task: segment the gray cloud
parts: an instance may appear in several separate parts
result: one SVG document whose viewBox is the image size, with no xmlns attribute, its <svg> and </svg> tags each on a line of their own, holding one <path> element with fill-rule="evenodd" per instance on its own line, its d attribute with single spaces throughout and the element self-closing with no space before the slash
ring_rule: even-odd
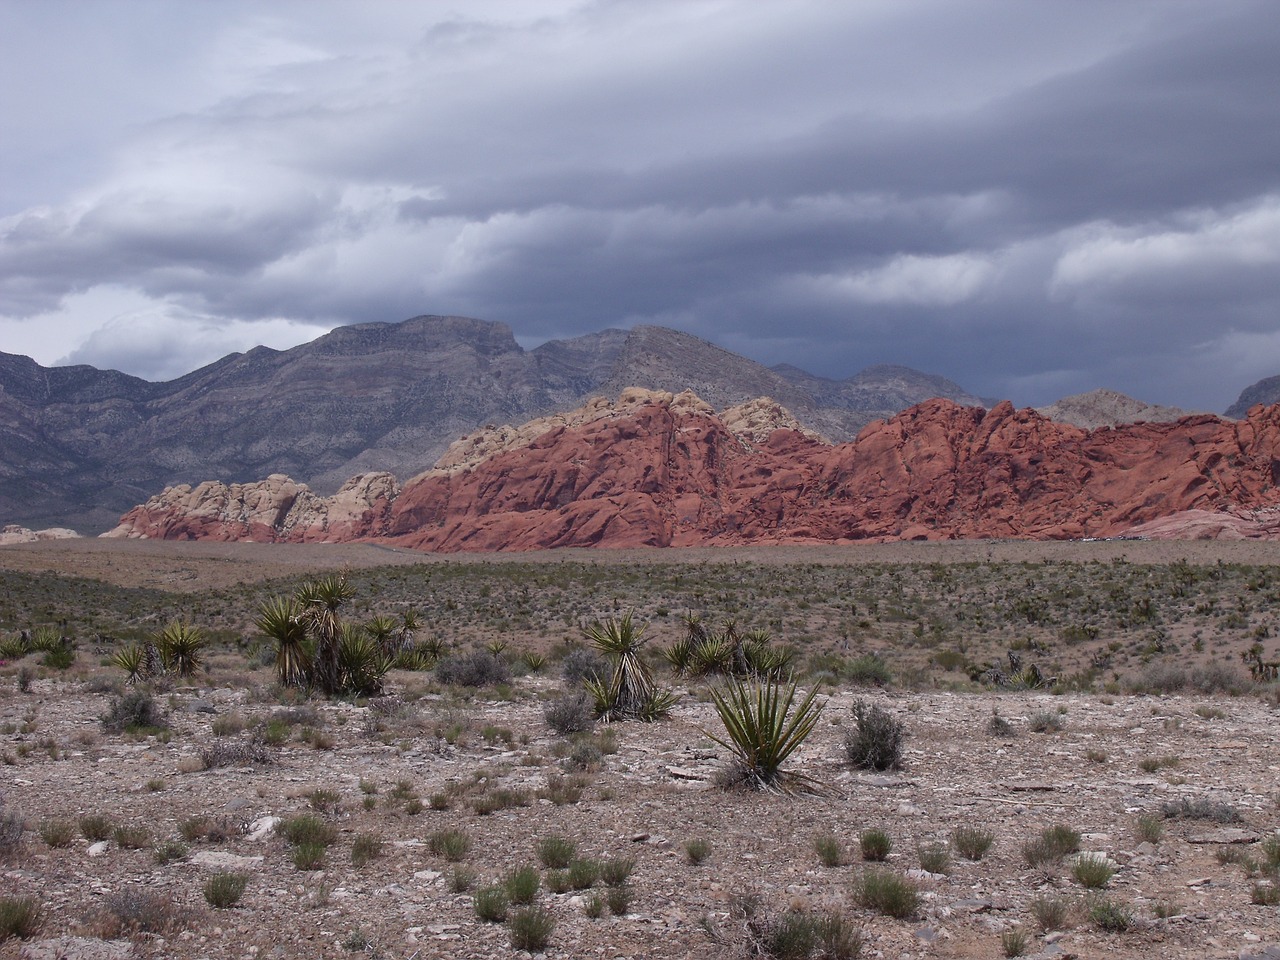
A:
<svg viewBox="0 0 1280 960">
<path fill-rule="evenodd" d="M 0 100 L 4 128 L 26 134 L 0 167 L 0 334 L 27 345 L 32 324 L 49 330 L 41 362 L 66 358 L 160 377 L 264 340 L 277 347 L 338 323 L 395 320 L 426 312 L 469 314 L 510 323 L 523 343 L 645 321 L 678 326 L 768 363 L 788 362 L 839 378 L 873 362 L 900 362 L 949 376 L 975 392 L 1033 404 L 1104 385 L 1159 402 L 1220 410 L 1251 380 L 1280 371 L 1280 102 L 1280 12 L 1269 2 L 882 2 L 494 2 L 469 4 L 462 19 L 447 4 L 225 3 L 184 18 L 169 5 L 100 3 L 81 24 L 75 4 L 0 7 L 0 46 L 22 91 Z M 164 46 L 152 59 L 122 55 Z"/>
</svg>

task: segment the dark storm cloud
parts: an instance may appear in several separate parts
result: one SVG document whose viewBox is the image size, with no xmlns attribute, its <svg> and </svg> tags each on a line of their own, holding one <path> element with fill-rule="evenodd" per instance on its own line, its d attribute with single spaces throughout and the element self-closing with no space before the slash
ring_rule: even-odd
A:
<svg viewBox="0 0 1280 960">
<path fill-rule="evenodd" d="M 177 32 L 190 63 L 164 58 L 165 91 L 147 115 L 139 76 L 126 83 L 127 130 L 96 120 L 87 143 L 113 142 L 111 157 L 31 178 L 30 200 L 9 184 L 0 213 L 0 336 L 21 338 L 36 324 L 80 333 L 72 357 L 149 374 L 271 337 L 273 347 L 336 323 L 399 319 L 424 312 L 469 314 L 510 323 L 523 342 L 646 321 L 680 327 L 768 363 L 789 362 L 832 377 L 875 362 L 900 362 L 949 376 L 975 392 L 1037 403 L 1104 385 L 1160 402 L 1222 409 L 1248 381 L 1280 371 L 1280 64 L 1280 10 L 1268 3 L 1027 3 L 487 2 L 457 16 L 432 4 L 296 4 L 201 7 L 202 40 L 182 32 L 166 6 L 141 7 L 157 32 Z M 138 45 L 129 29 L 96 23 L 107 44 Z M 44 134 L 21 105 L 0 100 L 0 110 Z M 49 142 L 74 142 L 73 133 L 54 124 Z M 75 31 L 63 6 L 55 26 Z M 72 89 L 88 89 L 71 64 Z"/>
</svg>

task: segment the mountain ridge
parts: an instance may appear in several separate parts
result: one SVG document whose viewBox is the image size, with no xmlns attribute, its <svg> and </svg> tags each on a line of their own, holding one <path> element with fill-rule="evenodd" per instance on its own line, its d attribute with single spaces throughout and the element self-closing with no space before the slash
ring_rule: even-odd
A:
<svg viewBox="0 0 1280 960">
<path fill-rule="evenodd" d="M 768 394 L 790 408 L 803 424 L 836 441 L 850 438 L 885 411 L 856 408 L 856 397 L 822 401 L 775 371 L 694 336 L 663 327 L 641 326 L 629 331 L 609 329 L 523 349 L 506 324 L 463 317 L 421 316 L 398 322 L 348 325 L 286 351 L 260 347 L 226 356 L 174 380 L 157 383 L 84 365 L 46 368 L 25 357 L 0 353 L 0 521 L 32 527 L 72 527 L 86 531 L 108 529 L 129 508 L 163 487 L 217 477 L 228 482 L 249 482 L 271 474 L 287 474 L 321 491 L 337 490 L 352 475 L 377 469 L 408 477 L 432 465 L 454 439 L 488 423 L 517 422 L 576 406 L 593 393 L 613 394 L 632 386 L 678 392 L 693 387 L 720 408 Z"/>
<path fill-rule="evenodd" d="M 976 538 L 1069 539 L 1131 535 L 1277 538 L 1280 532 L 1280 406 L 1253 408 L 1244 422 L 1204 415 L 1086 430 L 1001 401 L 989 410 L 934 398 L 864 429 L 855 440 L 834 446 L 806 432 L 782 406 L 762 398 L 721 413 L 689 391 L 678 395 L 632 388 L 615 401 L 593 400 L 576 412 L 532 422 L 519 429 L 493 428 L 459 440 L 434 469 L 401 484 L 386 472 L 351 477 L 335 497 L 321 497 L 282 475 L 244 486 L 217 482 L 167 489 L 126 514 L 110 537 L 306 542 L 358 540 L 439 552 L 528 550 L 564 547 L 664 547 Z"/>
</svg>

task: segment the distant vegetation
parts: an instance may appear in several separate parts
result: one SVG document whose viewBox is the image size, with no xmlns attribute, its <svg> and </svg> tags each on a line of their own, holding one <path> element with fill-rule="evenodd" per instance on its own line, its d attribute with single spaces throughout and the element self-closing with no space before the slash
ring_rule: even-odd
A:
<svg viewBox="0 0 1280 960">
<path fill-rule="evenodd" d="M 416 613 L 416 643 L 401 649 L 400 667 L 426 668 L 443 656 L 487 647 L 523 670 L 580 649 L 590 624 L 631 613 L 648 628 L 645 656 L 658 667 L 664 654 L 682 674 L 680 644 L 688 641 L 691 617 L 705 625 L 708 637 L 766 638 L 790 671 L 834 684 L 970 687 L 981 685 L 1085 689 L 1116 685 L 1148 692 L 1235 692 L 1251 685 L 1250 664 L 1275 657 L 1273 636 L 1280 632 L 1280 572 L 1272 567 L 1224 564 L 1097 562 L 979 562 L 842 565 L 813 563 L 556 561 L 462 561 L 348 571 L 343 616 L 372 630 Z M 256 625 L 265 607 L 307 587 L 304 578 L 289 578 L 197 594 L 117 587 L 84 578 L 6 572 L 0 606 L 0 659 L 21 659 L 20 633 L 52 632 L 71 639 L 77 649 L 105 658 L 127 643 L 148 640 L 173 621 L 200 628 L 206 651 L 228 646 L 252 653 L 275 649 Z"/>
</svg>

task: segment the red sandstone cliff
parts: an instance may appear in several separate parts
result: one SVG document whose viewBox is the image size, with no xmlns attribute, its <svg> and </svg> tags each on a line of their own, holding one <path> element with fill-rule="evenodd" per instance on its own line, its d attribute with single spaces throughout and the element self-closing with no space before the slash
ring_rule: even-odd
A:
<svg viewBox="0 0 1280 960">
<path fill-rule="evenodd" d="M 573 413 L 481 432 L 456 443 L 436 467 L 397 489 L 388 474 L 355 477 L 334 498 L 323 498 L 281 476 L 250 485 L 174 488 L 128 513 L 111 536 L 275 540 L 285 541 L 373 539 L 424 550 L 514 550 L 569 546 L 667 546 L 892 539 L 1011 537 L 1043 539 L 1117 535 L 1135 529 L 1165 536 L 1178 524 L 1150 524 L 1182 513 L 1195 518 L 1196 536 L 1216 528 L 1204 517 L 1247 517 L 1248 511 L 1280 505 L 1280 407 L 1255 407 L 1242 422 L 1203 416 L 1086 431 L 1004 403 L 988 411 L 935 399 L 867 427 L 854 442 L 833 446 L 806 432 L 779 406 L 763 400 L 718 414 L 696 397 L 634 390 L 614 404 L 598 400 Z M 1215 526 L 1226 536 L 1275 536 L 1276 523 L 1224 522 Z"/>
</svg>

